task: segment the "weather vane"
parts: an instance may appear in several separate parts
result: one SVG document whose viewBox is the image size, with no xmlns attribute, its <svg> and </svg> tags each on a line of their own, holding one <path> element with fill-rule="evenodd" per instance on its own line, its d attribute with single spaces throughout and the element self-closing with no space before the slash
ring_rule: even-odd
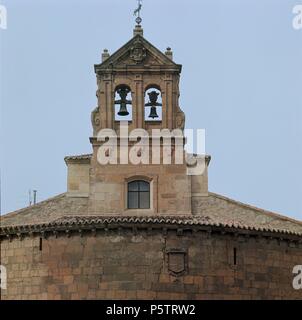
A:
<svg viewBox="0 0 302 320">
<path fill-rule="evenodd" d="M 137 0 L 138 2 L 138 7 L 134 12 L 134 16 L 137 16 L 136 20 L 135 20 L 138 25 L 140 25 L 142 23 L 142 19 L 140 15 L 142 7 L 142 0 Z"/>
</svg>

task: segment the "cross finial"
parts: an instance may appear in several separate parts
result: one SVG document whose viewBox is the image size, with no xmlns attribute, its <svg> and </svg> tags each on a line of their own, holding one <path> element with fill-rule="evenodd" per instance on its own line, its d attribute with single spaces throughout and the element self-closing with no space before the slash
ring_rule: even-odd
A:
<svg viewBox="0 0 302 320">
<path fill-rule="evenodd" d="M 135 20 L 138 26 L 139 25 L 142 23 L 142 19 L 140 15 L 142 7 L 142 0 L 137 0 L 138 2 L 138 7 L 134 12 L 135 17 L 136 15 L 136 20 Z"/>
</svg>

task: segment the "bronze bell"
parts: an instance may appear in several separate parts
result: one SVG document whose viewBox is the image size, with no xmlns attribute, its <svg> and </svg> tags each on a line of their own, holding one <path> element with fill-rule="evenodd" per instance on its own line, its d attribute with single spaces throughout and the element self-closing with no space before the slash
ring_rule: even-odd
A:
<svg viewBox="0 0 302 320">
<path fill-rule="evenodd" d="M 121 104 L 120 109 L 118 113 L 119 116 L 125 116 L 129 115 L 129 112 L 128 112 L 126 104 Z"/>
<path fill-rule="evenodd" d="M 127 104 L 132 104 L 132 101 L 128 100 L 127 101 L 127 96 L 130 91 L 131 90 L 126 87 L 123 87 L 117 90 L 118 95 L 119 93 L 120 99 L 120 100 L 115 101 L 115 104 L 120 104 L 120 109 L 118 113 L 119 116 L 125 116 L 129 115 L 129 113 L 127 109 Z"/>
<path fill-rule="evenodd" d="M 155 106 L 152 106 L 150 112 L 149 118 L 154 118 L 152 119 L 156 118 L 160 118 L 159 117 L 157 113 L 157 110 Z"/>
<path fill-rule="evenodd" d="M 145 105 L 146 106 L 151 107 L 150 112 L 149 118 L 155 119 L 153 118 L 159 118 L 158 114 L 157 113 L 157 106 L 162 106 L 162 104 L 157 102 L 159 94 L 155 91 L 151 91 L 153 92 L 148 93 L 150 102 Z"/>
</svg>

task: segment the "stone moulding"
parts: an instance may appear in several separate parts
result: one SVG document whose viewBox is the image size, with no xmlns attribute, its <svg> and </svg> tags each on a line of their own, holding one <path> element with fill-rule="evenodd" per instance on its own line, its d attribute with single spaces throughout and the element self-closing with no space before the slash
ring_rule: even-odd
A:
<svg viewBox="0 0 302 320">
<path fill-rule="evenodd" d="M 247 239 L 253 236 L 255 239 L 264 238 L 270 241 L 275 239 L 279 241 L 285 240 L 297 244 L 302 244 L 302 234 L 285 230 L 262 228 L 256 228 L 245 226 L 241 226 L 230 223 L 229 224 L 215 223 L 208 221 L 207 217 L 194 217 L 190 218 L 186 217 L 63 217 L 53 222 L 42 224 L 15 226 L 0 227 L 0 240 L 17 238 L 22 239 L 27 236 L 30 237 L 37 235 L 42 237 L 53 236 L 70 236 L 75 234 L 83 236 L 87 232 L 95 235 L 102 232 L 116 232 L 121 233 L 121 229 L 127 229 L 136 234 L 140 231 L 145 231 L 149 236 L 153 232 L 160 231 L 163 235 L 167 235 L 169 231 L 174 232 L 178 236 L 182 236 L 189 233 L 205 232 L 209 237 L 213 234 L 230 235 L 236 238 L 241 237 Z"/>
<path fill-rule="evenodd" d="M 85 163 L 89 164 L 91 161 L 93 155 L 91 154 L 86 154 L 84 155 L 67 156 L 64 159 L 64 160 L 66 164 L 73 163 Z"/>
</svg>

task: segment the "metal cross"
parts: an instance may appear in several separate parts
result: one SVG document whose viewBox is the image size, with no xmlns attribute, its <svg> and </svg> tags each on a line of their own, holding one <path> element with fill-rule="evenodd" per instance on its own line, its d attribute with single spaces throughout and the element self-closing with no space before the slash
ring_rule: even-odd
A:
<svg viewBox="0 0 302 320">
<path fill-rule="evenodd" d="M 142 7 L 142 0 L 137 0 L 138 2 L 138 8 L 134 11 L 134 15 L 137 16 L 136 21 L 137 24 L 140 25 L 142 21 L 142 19 L 140 15 Z"/>
</svg>

